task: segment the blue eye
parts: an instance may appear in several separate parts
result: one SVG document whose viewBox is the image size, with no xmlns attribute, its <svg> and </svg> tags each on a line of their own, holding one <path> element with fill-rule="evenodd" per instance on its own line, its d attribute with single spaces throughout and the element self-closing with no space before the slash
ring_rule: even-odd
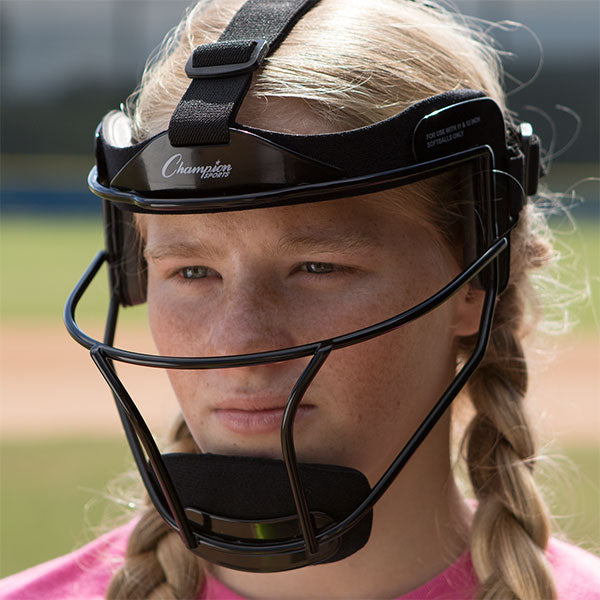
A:
<svg viewBox="0 0 600 600">
<path fill-rule="evenodd" d="M 313 274 L 327 274 L 333 272 L 335 269 L 334 265 L 330 263 L 318 262 L 309 262 L 304 264 L 306 272 Z"/>
<path fill-rule="evenodd" d="M 203 266 L 188 266 L 180 270 L 180 273 L 183 279 L 198 279 L 205 278 L 208 273 L 208 268 Z"/>
</svg>

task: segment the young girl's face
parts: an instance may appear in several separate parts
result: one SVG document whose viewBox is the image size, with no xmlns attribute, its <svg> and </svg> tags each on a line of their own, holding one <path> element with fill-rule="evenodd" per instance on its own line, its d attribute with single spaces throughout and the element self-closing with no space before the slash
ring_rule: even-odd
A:
<svg viewBox="0 0 600 600">
<path fill-rule="evenodd" d="M 143 221 L 148 267 L 148 307 L 152 332 L 160 354 L 186 356 L 232 355 L 284 348 L 346 333 L 390 317 L 420 302 L 447 283 L 460 270 L 430 228 L 402 216 L 400 208 L 392 209 L 381 194 L 364 197 L 285 207 L 216 214 L 171 216 L 149 215 Z M 297 454 L 301 461 L 333 463 L 358 468 L 371 478 L 379 476 L 450 381 L 455 371 L 455 337 L 471 333 L 477 322 L 477 312 L 464 289 L 430 314 L 383 336 L 332 353 L 305 394 L 294 427 Z M 309 359 L 302 359 L 274 364 L 217 370 L 168 372 L 190 431 L 203 452 L 280 457 L 280 428 L 282 413 L 290 391 Z"/>
</svg>

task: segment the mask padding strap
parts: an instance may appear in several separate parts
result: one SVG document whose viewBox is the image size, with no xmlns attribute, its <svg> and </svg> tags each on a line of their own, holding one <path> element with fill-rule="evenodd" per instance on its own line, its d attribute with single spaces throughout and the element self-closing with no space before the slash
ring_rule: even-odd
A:
<svg viewBox="0 0 600 600">
<path fill-rule="evenodd" d="M 233 123 L 251 82 L 253 71 L 259 68 L 266 54 L 273 51 L 283 40 L 295 24 L 319 0 L 249 0 L 238 11 L 217 42 L 197 47 L 189 60 L 185 71 L 193 79 L 173 114 L 169 125 L 168 134 L 172 147 L 229 143 L 229 128 Z"/>
</svg>

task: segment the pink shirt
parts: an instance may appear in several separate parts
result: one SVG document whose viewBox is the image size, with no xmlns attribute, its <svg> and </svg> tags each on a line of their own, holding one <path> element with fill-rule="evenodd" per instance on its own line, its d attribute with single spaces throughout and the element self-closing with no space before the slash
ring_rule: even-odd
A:
<svg viewBox="0 0 600 600">
<path fill-rule="evenodd" d="M 88 600 L 103 599 L 110 580 L 122 563 L 127 540 L 135 523 L 130 523 L 103 536 L 74 552 L 8 577 L 0 582 L 0 600 Z M 600 558 L 567 543 L 552 539 L 547 550 L 547 556 L 553 568 L 560 600 L 600 600 Z M 476 581 L 469 553 L 466 553 L 444 571 L 426 584 L 402 596 L 396 600 L 463 600 L 474 597 Z M 208 577 L 199 600 L 245 600 L 212 577 Z"/>
</svg>

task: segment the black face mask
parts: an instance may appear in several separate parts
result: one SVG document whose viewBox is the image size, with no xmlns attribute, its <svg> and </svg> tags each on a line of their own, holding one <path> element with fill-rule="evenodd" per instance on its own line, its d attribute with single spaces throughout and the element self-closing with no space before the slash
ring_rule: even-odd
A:
<svg viewBox="0 0 600 600">
<path fill-rule="evenodd" d="M 384 121 L 339 134 L 293 135 L 255 129 L 235 123 L 235 116 L 261 61 L 279 45 L 296 22 L 317 2 L 250 0 L 240 9 L 218 42 L 197 48 L 185 67 L 192 83 L 174 113 L 168 130 L 146 141 L 124 145 L 114 142 L 130 131 L 127 116 L 109 112 L 96 132 L 96 160 L 88 180 L 91 190 L 103 199 L 106 249 L 96 257 L 66 302 L 65 323 L 72 337 L 87 349 L 111 388 L 137 466 L 156 509 L 191 551 L 211 562 L 246 571 L 273 572 L 340 560 L 359 550 L 370 538 L 372 509 L 460 391 L 485 354 L 496 297 L 508 285 L 510 233 L 528 196 L 535 193 L 539 174 L 539 143 L 528 124 L 507 130 L 500 108 L 480 91 L 457 90 L 431 97 Z M 358 330 L 294 347 L 234 356 L 180 357 L 149 355 L 117 348 L 113 345 L 119 307 L 146 302 L 145 267 L 133 218 L 134 213 L 181 214 L 247 210 L 351 197 L 396 188 L 458 169 L 467 174 L 467 198 L 462 215 L 464 267 L 457 277 L 424 301 L 401 313 Z M 331 353 L 387 333 L 433 310 L 468 283 L 484 289 L 485 295 L 478 336 L 470 357 L 374 487 L 356 469 L 324 464 L 298 464 L 293 433 L 294 416 L 306 390 Z M 304 357 L 310 360 L 290 392 L 281 427 L 282 460 L 202 454 L 161 454 L 142 416 L 117 375 L 114 361 L 165 369 L 205 369 L 232 368 L 280 362 Z M 95 340 L 80 329 L 75 320 L 76 306 L 104 262 L 109 268 L 110 299 L 104 341 Z"/>
</svg>

